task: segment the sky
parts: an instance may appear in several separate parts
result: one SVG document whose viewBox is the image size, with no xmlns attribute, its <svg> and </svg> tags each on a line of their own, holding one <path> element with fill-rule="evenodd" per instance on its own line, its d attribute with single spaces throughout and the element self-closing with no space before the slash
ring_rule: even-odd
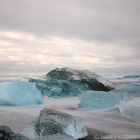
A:
<svg viewBox="0 0 140 140">
<path fill-rule="evenodd" d="M 57 67 L 68 67 L 76 69 L 88 69 L 97 73 L 103 76 L 111 76 L 134 75 L 140 74 L 140 0 L 0 0 L 0 76 L 9 75 L 39 75 L 44 74 Z"/>
</svg>

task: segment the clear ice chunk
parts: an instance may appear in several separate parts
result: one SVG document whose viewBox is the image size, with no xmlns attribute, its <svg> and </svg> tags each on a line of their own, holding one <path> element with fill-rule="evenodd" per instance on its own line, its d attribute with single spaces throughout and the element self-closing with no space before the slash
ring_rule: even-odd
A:
<svg viewBox="0 0 140 140">
<path fill-rule="evenodd" d="M 40 113 L 40 115 L 37 120 L 26 126 L 22 132 L 23 135 L 32 139 L 40 139 L 46 137 L 50 137 L 56 135 L 61 135 L 61 136 L 65 135 L 70 136 L 75 139 L 76 139 L 88 136 L 87 135 L 87 131 L 84 122 L 81 118 L 69 115 L 69 114 L 58 111 L 53 109 L 49 109 L 45 108 Z"/>
<path fill-rule="evenodd" d="M 122 115 L 126 117 L 127 118 L 131 119 L 140 123 L 140 97 L 136 97 L 130 100 L 126 101 L 124 101 L 120 102 L 119 109 Z"/>
<path fill-rule="evenodd" d="M 115 108 L 118 106 L 118 94 L 112 91 L 111 92 L 95 91 L 91 91 L 91 90 L 86 92 L 80 96 L 80 100 L 79 107 L 84 109 L 91 110 L 101 111 L 108 110 Z"/>
<path fill-rule="evenodd" d="M 125 85 L 121 87 L 117 90 L 115 91 L 119 93 L 119 109 L 122 115 L 135 121 L 140 122 L 140 85 L 134 84 L 129 84 Z"/>
<path fill-rule="evenodd" d="M 35 87 L 34 83 L 26 82 L 0 82 L 0 105 L 18 106 L 23 105 L 32 105 L 41 104 L 43 102 L 43 98 L 39 90 Z"/>
</svg>

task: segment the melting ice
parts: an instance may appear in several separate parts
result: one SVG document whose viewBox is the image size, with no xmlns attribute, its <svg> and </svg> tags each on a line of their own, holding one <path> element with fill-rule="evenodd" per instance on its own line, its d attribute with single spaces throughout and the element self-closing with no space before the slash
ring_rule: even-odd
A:
<svg viewBox="0 0 140 140">
<path fill-rule="evenodd" d="M 15 106 L 22 105 L 30 105 L 41 104 L 43 102 L 43 98 L 39 90 L 34 87 L 36 86 L 32 83 L 28 82 L 1 82 L 0 85 L 0 105 L 11 105 Z"/>
<path fill-rule="evenodd" d="M 89 91 L 85 92 L 85 93 L 81 95 L 80 100 L 80 104 L 78 105 L 82 108 L 92 110 L 109 110 L 114 108 L 117 107 L 118 103 L 118 94 L 114 93 L 115 92 L 111 92 L 95 91 Z"/>
</svg>

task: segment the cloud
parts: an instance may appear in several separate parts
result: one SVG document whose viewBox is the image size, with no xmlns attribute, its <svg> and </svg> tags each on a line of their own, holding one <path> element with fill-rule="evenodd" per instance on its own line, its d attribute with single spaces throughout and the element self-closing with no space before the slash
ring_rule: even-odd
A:
<svg viewBox="0 0 140 140">
<path fill-rule="evenodd" d="M 98 0 L 69 0 L 71 1 L 63 0 L 46 0 L 42 1 L 36 0 L 21 0 L 23 1 L 15 0 L 10 1 L 8 0 L 0 1 L 0 63 L 1 67 L 0 69 L 1 73 L 5 72 L 14 73 L 43 73 L 55 67 L 61 67 L 66 66 L 84 69 L 93 69 L 106 74 L 105 69 L 109 69 L 108 74 L 119 74 L 121 70 L 125 74 L 138 73 L 140 56 L 139 57 L 140 49 L 140 32 L 139 28 L 140 22 L 140 7 L 139 9 L 140 1 L 138 0 L 119 0 L 115 1 L 109 0 L 104 1 Z M 131 71 L 132 67 L 138 70 Z"/>
<path fill-rule="evenodd" d="M 89 41 L 84 41 L 79 39 L 71 38 L 72 39 L 61 37 L 52 36 L 50 37 L 37 37 L 32 34 L 27 33 L 23 32 L 18 32 L 0 31 L 0 64 L 2 67 L 0 70 L 2 72 L 20 73 L 24 73 L 35 74 L 45 73 L 51 69 L 57 67 L 68 67 L 82 69 L 108 69 L 115 68 L 117 69 L 131 67 L 139 67 L 139 60 L 136 61 L 135 56 L 138 56 L 138 52 L 137 49 L 134 49 L 129 46 L 125 46 L 121 48 L 115 44 L 105 44 L 101 42 Z"/>
<path fill-rule="evenodd" d="M 33 1 L 35 0 L 21 0 L 23 1 L 15 0 L 11 1 L 7 0 L 3 1 L 1 0 L 0 9 L 0 20 L 1 18 L 0 27 L 2 28 L 6 28 L 24 31 L 26 32 L 30 32 L 34 33 L 38 35 L 48 35 L 48 36 L 52 35 L 63 36 L 61 35 L 67 36 L 83 38 L 102 41 L 119 41 L 124 39 L 128 40 L 137 38 L 137 41 L 139 41 L 140 32 L 139 31 L 140 17 L 139 19 L 140 7 L 139 9 L 140 1 L 138 0 L 128 0 L 120 1 L 122 0 L 113 1 L 109 0 L 105 1 L 89 0 L 85 2 L 85 0 L 70 0 L 72 1 L 60 0 L 61 1 L 53 0 L 51 1 L 47 0 L 40 2 L 39 0 Z"/>
</svg>

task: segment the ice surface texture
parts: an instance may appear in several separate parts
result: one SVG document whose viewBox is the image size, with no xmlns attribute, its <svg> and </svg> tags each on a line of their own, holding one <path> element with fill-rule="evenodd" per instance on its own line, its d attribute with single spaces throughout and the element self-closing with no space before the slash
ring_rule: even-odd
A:
<svg viewBox="0 0 140 140">
<path fill-rule="evenodd" d="M 140 85 L 132 84 L 128 84 L 126 85 L 125 85 L 119 88 L 116 92 L 120 93 L 119 94 L 119 109 L 122 115 L 135 121 L 136 121 L 140 122 Z"/>
<path fill-rule="evenodd" d="M 120 102 L 119 109 L 122 115 L 126 117 L 131 119 L 140 123 L 140 97 L 136 97 L 132 99 L 132 100 Z"/>
<path fill-rule="evenodd" d="M 134 76 L 124 76 L 123 79 L 130 80 L 139 80 L 140 82 L 140 75 L 136 75 Z"/>
<path fill-rule="evenodd" d="M 136 97 L 140 98 L 140 85 L 134 84 L 128 84 L 121 86 L 117 89 L 114 91 L 119 94 L 119 101 L 120 103 L 129 101 L 135 99 L 133 98 L 138 98 Z"/>
<path fill-rule="evenodd" d="M 62 112 L 51 109 L 44 108 L 40 113 L 40 115 L 36 121 L 31 124 L 31 126 L 28 125 L 25 129 L 24 129 L 22 134 L 23 134 L 28 137 L 33 138 L 39 138 L 56 135 L 65 135 L 63 136 L 67 135 L 77 139 L 77 138 L 81 138 L 87 136 L 87 131 L 85 127 L 84 121 L 81 119 Z M 31 134 L 32 132 L 32 136 Z"/>
<path fill-rule="evenodd" d="M 114 88 L 114 84 L 113 83 L 106 80 L 101 77 L 93 72 L 91 72 L 87 70 L 75 70 L 67 68 L 58 69 L 58 68 L 56 69 L 51 71 L 43 78 L 45 79 L 36 80 L 38 79 L 33 79 L 29 80 L 36 83 L 36 87 L 40 90 L 43 95 L 46 95 L 50 97 L 61 97 L 76 96 L 80 94 L 82 92 L 86 90 L 93 90 L 104 91 L 108 91 Z"/>
<path fill-rule="evenodd" d="M 117 94 L 113 92 L 96 91 L 93 91 L 89 90 L 91 91 L 86 91 L 85 93 L 80 96 L 80 102 L 79 107 L 90 110 L 97 110 L 95 111 L 100 110 L 98 111 L 108 110 L 112 109 L 118 106 L 118 94 Z"/>
<path fill-rule="evenodd" d="M 34 84 L 29 82 L 1 82 L 0 85 L 0 105 L 7 105 L 11 106 L 11 105 L 15 106 L 26 105 L 30 105 L 41 104 L 43 102 L 43 98 L 39 90 L 37 89 L 36 88 Z"/>
<path fill-rule="evenodd" d="M 23 136 L 20 134 L 16 134 L 13 132 L 11 130 L 8 126 L 0 126 L 0 140 L 31 140 L 29 139 L 28 138 Z"/>
<path fill-rule="evenodd" d="M 119 87 L 118 88 L 118 89 L 112 91 L 106 92 L 92 91 L 88 91 L 80 97 L 80 102 L 79 106 L 86 109 L 98 110 L 102 110 L 111 109 L 117 106 L 118 106 L 119 109 L 122 115 L 135 121 L 140 122 L 140 85 L 134 84 L 125 84 L 127 85 L 123 85 Z"/>
<path fill-rule="evenodd" d="M 122 115 L 135 121 L 140 122 L 140 85 L 132 84 L 128 84 L 120 87 L 118 89 L 107 92 L 99 91 L 87 91 L 83 94 L 80 97 L 80 102 L 79 107 L 90 110 L 97 110 L 95 111 L 107 110 L 114 109 L 112 108 L 118 107 Z"/>
</svg>

